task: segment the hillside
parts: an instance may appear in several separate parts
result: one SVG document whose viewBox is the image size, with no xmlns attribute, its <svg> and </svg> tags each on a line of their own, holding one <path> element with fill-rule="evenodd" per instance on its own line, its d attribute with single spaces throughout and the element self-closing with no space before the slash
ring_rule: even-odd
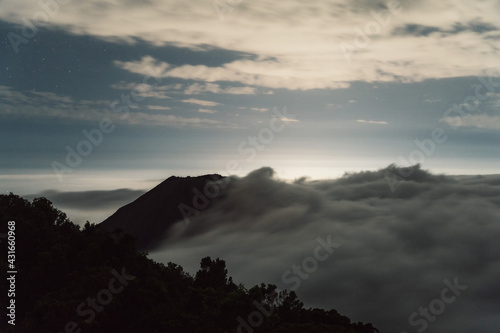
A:
<svg viewBox="0 0 500 333">
<path fill-rule="evenodd" d="M 161 264 L 147 258 L 144 253 L 136 251 L 133 240 L 128 236 L 121 237 L 117 243 L 110 235 L 94 225 L 86 224 L 82 230 L 70 221 L 45 198 L 37 198 L 30 202 L 15 195 L 0 195 L 0 211 L 1 233 L 6 233 L 7 221 L 15 221 L 16 249 L 16 259 L 15 264 L 17 269 L 15 326 L 9 325 L 3 319 L 0 328 L 2 332 L 31 333 L 66 332 L 142 332 L 250 332 L 254 331 L 293 332 L 331 332 L 368 333 L 379 332 L 370 324 L 354 323 L 334 310 L 306 309 L 293 291 L 277 290 L 276 286 L 263 283 L 248 289 L 242 285 L 236 284 L 228 274 L 224 260 L 202 257 L 200 269 L 194 276 L 184 272 L 182 267 L 173 263 Z M 7 271 L 6 256 L 0 256 L 0 270 Z M 0 283 L 2 290 L 6 291 L 5 278 Z M 6 309 L 5 300 L 1 298 L 1 306 Z"/>
<path fill-rule="evenodd" d="M 173 176 L 167 179 L 134 201 L 120 208 L 112 215 L 100 224 L 99 226 L 110 232 L 120 231 L 134 236 L 137 240 L 137 245 L 140 250 L 150 250 L 167 235 L 168 230 L 174 222 L 184 219 L 178 205 L 184 204 L 192 206 L 193 198 L 197 191 L 204 192 L 204 186 L 209 182 L 219 181 L 224 178 L 217 174 L 194 177 L 177 177 Z"/>
</svg>

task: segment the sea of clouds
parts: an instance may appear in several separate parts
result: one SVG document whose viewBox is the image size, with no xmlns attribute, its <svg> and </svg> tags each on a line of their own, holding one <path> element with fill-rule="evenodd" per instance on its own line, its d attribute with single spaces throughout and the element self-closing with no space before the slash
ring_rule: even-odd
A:
<svg viewBox="0 0 500 333">
<path fill-rule="evenodd" d="M 500 241 L 500 175 L 455 177 L 432 174 L 417 167 L 406 181 L 399 178 L 397 186 L 390 186 L 387 175 L 395 175 L 397 170 L 391 165 L 386 169 L 349 174 L 335 180 L 310 180 L 305 177 L 289 183 L 278 179 L 271 168 L 260 168 L 241 178 L 233 177 L 222 193 L 213 199 L 210 207 L 173 226 L 162 248 L 149 254 L 156 261 L 178 263 L 191 273 L 197 272 L 201 258 L 208 256 L 225 260 L 230 274 L 236 283 L 244 283 L 247 288 L 262 282 L 277 284 L 280 289 L 294 290 L 307 307 L 333 308 L 355 321 L 371 322 L 383 332 L 500 332 Z"/>
</svg>

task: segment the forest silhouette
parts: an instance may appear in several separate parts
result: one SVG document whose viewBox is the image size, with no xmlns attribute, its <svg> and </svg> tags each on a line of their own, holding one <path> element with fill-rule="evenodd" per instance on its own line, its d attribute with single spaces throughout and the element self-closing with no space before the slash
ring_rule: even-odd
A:
<svg viewBox="0 0 500 333">
<path fill-rule="evenodd" d="M 5 233 L 8 221 L 15 221 L 17 278 L 15 295 L 16 305 L 15 326 L 8 324 L 3 316 L 1 331 L 22 333 L 45 332 L 207 332 L 332 332 L 373 333 L 378 331 L 372 324 L 352 323 L 350 319 L 334 310 L 306 308 L 293 291 L 279 291 L 275 285 L 261 283 L 250 288 L 234 283 L 227 270 L 224 259 L 206 257 L 201 259 L 199 271 L 193 276 L 184 271 L 182 267 L 174 263 L 162 264 L 149 259 L 146 252 L 138 251 L 131 236 L 117 237 L 88 222 L 83 228 L 73 223 L 46 198 L 36 198 L 31 202 L 11 193 L 7 195 L 0 195 L 0 219 Z M 0 256 L 0 270 L 7 272 L 7 256 Z M 1 279 L 2 291 L 6 290 L 6 279 Z M 2 309 L 7 307 L 2 296 Z M 5 242 L 0 245 L 6 247 Z"/>
</svg>

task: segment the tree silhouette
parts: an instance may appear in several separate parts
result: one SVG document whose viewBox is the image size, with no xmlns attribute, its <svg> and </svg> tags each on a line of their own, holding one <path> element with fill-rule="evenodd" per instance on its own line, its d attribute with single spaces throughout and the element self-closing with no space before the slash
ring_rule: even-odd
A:
<svg viewBox="0 0 500 333">
<path fill-rule="evenodd" d="M 15 195 L 0 195 L 0 233 L 6 233 L 7 221 L 16 220 L 16 267 L 19 272 L 16 285 L 16 326 L 8 325 L 5 320 L 0 323 L 0 332 L 32 333 L 65 332 L 68 324 L 77 326 L 72 332 L 98 333 L 103 332 L 160 332 L 205 333 L 236 332 L 240 323 L 237 319 L 246 320 L 249 314 L 259 311 L 264 314 L 262 323 L 254 332 L 308 332 L 321 333 L 332 332 L 373 333 L 378 332 L 371 324 L 351 323 L 348 317 L 339 315 L 336 310 L 306 309 L 293 291 L 278 291 L 275 285 L 261 284 L 247 290 L 243 285 L 236 285 L 228 274 L 225 261 L 206 257 L 201 260 L 200 267 L 194 278 L 185 272 L 182 267 L 174 263 L 162 264 L 147 258 L 147 253 L 136 251 L 134 239 L 130 236 L 114 237 L 93 224 L 86 223 L 82 230 L 44 198 L 37 198 L 30 202 Z M 134 277 L 121 292 L 114 294 L 112 300 L 94 313 L 93 317 L 79 315 L 76 309 L 83 304 L 88 311 L 88 299 L 99 299 L 99 295 L 109 287 L 110 282 L 114 277 L 113 270 L 122 272 L 122 268 Z M 0 256 L 0 270 L 7 271 L 7 256 Z M 5 278 L 0 283 L 1 290 L 6 290 Z M 0 298 L 0 306 L 6 306 L 4 298 Z"/>
</svg>

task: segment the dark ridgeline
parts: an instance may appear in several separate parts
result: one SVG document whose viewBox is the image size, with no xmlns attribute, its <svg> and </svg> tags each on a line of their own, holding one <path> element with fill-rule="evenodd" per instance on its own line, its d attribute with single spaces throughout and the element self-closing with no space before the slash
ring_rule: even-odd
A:
<svg viewBox="0 0 500 333">
<path fill-rule="evenodd" d="M 193 210 L 184 213 L 191 216 L 195 210 L 199 212 L 208 208 L 218 200 L 223 199 L 228 188 L 235 182 L 229 178 L 216 174 L 211 174 L 195 177 L 170 177 L 134 201 L 118 209 L 115 213 L 99 224 L 99 227 L 113 233 L 115 237 L 127 234 L 135 238 L 137 246 L 140 251 L 151 251 L 168 238 L 168 230 L 175 223 L 184 219 L 179 206 L 183 204 Z M 405 188 L 400 188 L 394 193 L 395 188 L 407 181 L 419 183 L 426 182 L 450 182 L 443 176 L 435 176 L 422 169 L 419 164 L 404 168 L 392 164 L 385 168 L 377 171 L 368 171 L 345 175 L 336 182 L 340 184 L 354 184 L 372 181 L 386 180 L 381 189 L 377 189 L 377 195 L 381 197 L 398 197 L 405 198 L 413 194 Z M 210 182 L 222 181 L 220 186 L 216 185 L 219 193 L 216 197 L 206 193 L 205 185 Z M 197 190 L 200 195 L 205 197 L 206 205 L 203 209 L 198 209 L 193 201 L 197 195 Z M 198 201 L 199 204 L 205 205 L 205 203 Z"/>
<path fill-rule="evenodd" d="M 115 233 L 118 229 L 118 234 L 122 235 L 126 233 L 136 238 L 138 250 L 147 251 L 152 249 L 167 236 L 168 229 L 176 222 L 184 219 L 178 205 L 184 204 L 194 209 L 193 204 L 193 199 L 195 195 L 195 189 L 203 193 L 205 185 L 209 182 L 220 180 L 224 178 L 220 175 L 216 174 L 193 177 L 177 177 L 173 176 L 167 179 L 134 201 L 122 207 L 100 224 L 98 225 L 111 233 Z"/>
</svg>

